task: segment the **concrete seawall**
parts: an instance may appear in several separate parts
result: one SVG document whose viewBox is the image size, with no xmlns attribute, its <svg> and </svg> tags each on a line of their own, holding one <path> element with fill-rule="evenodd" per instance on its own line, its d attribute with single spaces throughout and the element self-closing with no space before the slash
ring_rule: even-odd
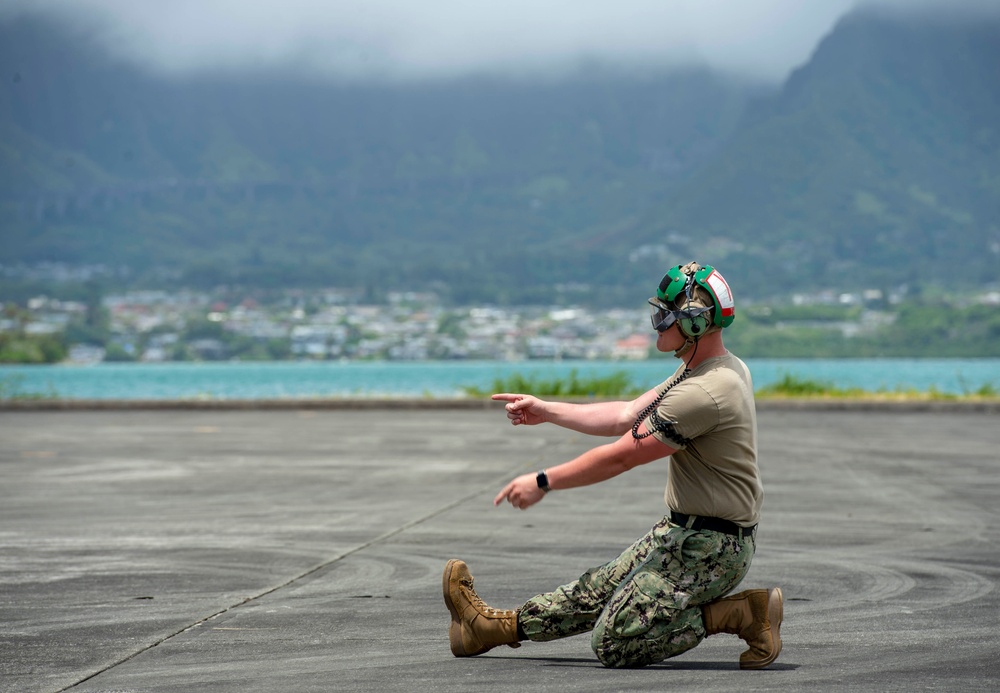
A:
<svg viewBox="0 0 1000 693">
<path fill-rule="evenodd" d="M 459 410 L 502 409 L 502 404 L 487 399 L 461 398 L 327 398 L 237 399 L 125 400 L 103 399 L 64 399 L 32 398 L 0 400 L 0 411 L 171 411 L 175 410 L 210 411 L 271 411 L 294 410 L 332 411 L 345 410 L 431 410 L 452 409 Z M 880 399 L 820 398 L 767 398 L 757 400 L 758 411 L 849 411 L 989 413 L 1000 414 L 1000 399 Z M 592 402 L 600 400 L 561 398 L 565 401 Z"/>
</svg>

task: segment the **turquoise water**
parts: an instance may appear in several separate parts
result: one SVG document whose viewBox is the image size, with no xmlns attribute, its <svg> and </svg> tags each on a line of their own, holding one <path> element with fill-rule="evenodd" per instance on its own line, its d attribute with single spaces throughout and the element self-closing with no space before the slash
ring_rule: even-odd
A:
<svg viewBox="0 0 1000 693">
<path fill-rule="evenodd" d="M 238 399 L 318 397 L 462 397 L 464 385 L 490 391 L 494 380 L 516 373 L 548 379 L 567 376 L 574 368 L 582 376 L 598 376 L 626 370 L 636 386 L 652 387 L 671 375 L 676 363 L 672 358 L 639 362 L 588 361 L 464 362 L 325 362 L 106 364 L 86 366 L 0 366 L 0 397 L 39 394 L 68 399 L 189 399 L 193 398 Z M 1000 390 L 1000 359 L 859 359 L 855 360 L 747 359 L 757 388 L 773 383 L 787 374 L 844 387 L 861 387 L 868 390 L 930 389 L 957 394 L 973 392 L 986 384 Z"/>
</svg>

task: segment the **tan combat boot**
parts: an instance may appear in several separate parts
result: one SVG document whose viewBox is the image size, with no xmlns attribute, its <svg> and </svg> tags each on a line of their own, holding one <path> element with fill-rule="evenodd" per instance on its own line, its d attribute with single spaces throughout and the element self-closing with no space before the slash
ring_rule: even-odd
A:
<svg viewBox="0 0 1000 693">
<path fill-rule="evenodd" d="M 740 655 L 740 665 L 741 669 L 761 669 L 772 663 L 780 653 L 782 645 L 779 631 L 783 615 L 783 596 L 780 588 L 749 590 L 714 601 L 702 607 L 704 623 L 708 635 L 723 633 L 736 634 L 749 645 L 749 649 Z"/>
<path fill-rule="evenodd" d="M 473 579 L 465 563 L 457 558 L 447 561 L 443 576 L 443 596 L 451 615 L 449 634 L 451 650 L 456 657 L 480 655 L 499 645 L 520 646 L 517 630 L 517 611 L 497 610 L 485 604 L 473 589 Z"/>
</svg>

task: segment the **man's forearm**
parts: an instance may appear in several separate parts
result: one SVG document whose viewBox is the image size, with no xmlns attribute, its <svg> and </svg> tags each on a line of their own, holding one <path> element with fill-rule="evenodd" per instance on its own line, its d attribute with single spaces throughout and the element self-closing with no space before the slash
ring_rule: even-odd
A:
<svg viewBox="0 0 1000 693">
<path fill-rule="evenodd" d="M 562 402 L 548 402 L 546 421 L 574 431 L 597 436 L 612 436 L 621 435 L 623 431 L 623 411 L 628 407 L 629 403 L 620 401 L 579 404 Z"/>
<path fill-rule="evenodd" d="M 553 490 L 563 490 L 596 484 L 619 475 L 630 468 L 617 456 L 613 455 L 609 449 L 612 445 L 605 445 L 592 449 L 572 460 L 546 470 L 549 488 Z"/>
<path fill-rule="evenodd" d="M 638 440 L 633 439 L 629 432 L 613 442 L 593 448 L 574 459 L 546 470 L 549 488 L 553 490 L 568 489 L 595 484 L 614 477 L 637 466 L 661 459 L 673 454 L 675 450 L 651 436 Z"/>
<path fill-rule="evenodd" d="M 582 404 L 559 402 L 546 402 L 547 410 L 546 421 L 575 431 L 598 436 L 620 436 L 630 430 L 639 412 L 655 399 L 657 394 L 654 388 L 631 402 L 622 401 L 590 403 Z"/>
</svg>

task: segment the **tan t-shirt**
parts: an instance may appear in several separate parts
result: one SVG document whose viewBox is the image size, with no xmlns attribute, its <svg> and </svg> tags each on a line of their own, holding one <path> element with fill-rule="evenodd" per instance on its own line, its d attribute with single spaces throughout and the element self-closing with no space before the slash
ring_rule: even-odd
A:
<svg viewBox="0 0 1000 693">
<path fill-rule="evenodd" d="M 757 427 L 751 375 L 745 364 L 738 357 L 728 354 L 711 358 L 698 365 L 687 378 L 667 392 L 653 417 L 645 423 L 649 428 L 657 418 L 662 429 L 653 433 L 657 439 L 676 450 L 669 460 L 669 474 L 664 497 L 668 507 L 680 513 L 723 518 L 745 527 L 757 524 L 764 495 L 757 463 Z M 660 393 L 674 377 L 657 387 Z"/>
</svg>

